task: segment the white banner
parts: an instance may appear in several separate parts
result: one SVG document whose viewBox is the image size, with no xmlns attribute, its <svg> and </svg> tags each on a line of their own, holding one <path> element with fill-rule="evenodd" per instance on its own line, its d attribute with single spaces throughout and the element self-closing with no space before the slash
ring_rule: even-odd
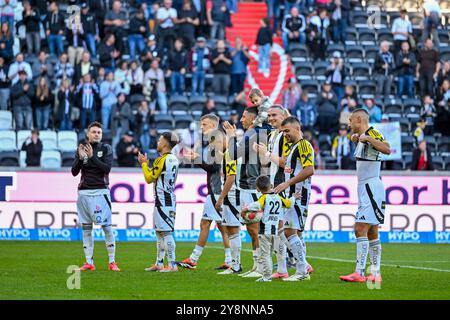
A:
<svg viewBox="0 0 450 320">
<path fill-rule="evenodd" d="M 383 155 L 382 158 L 384 160 L 398 160 L 402 159 L 401 140 L 401 128 L 399 122 L 389 122 L 387 123 L 377 123 L 371 124 L 374 128 L 380 131 L 384 136 L 385 140 L 389 142 L 391 150 L 391 155 Z"/>
</svg>

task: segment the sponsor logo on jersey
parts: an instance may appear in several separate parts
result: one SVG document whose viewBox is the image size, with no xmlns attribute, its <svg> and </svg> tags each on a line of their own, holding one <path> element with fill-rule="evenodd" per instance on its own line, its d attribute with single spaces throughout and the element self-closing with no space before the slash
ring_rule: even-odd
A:
<svg viewBox="0 0 450 320">
<path fill-rule="evenodd" d="M 97 155 L 99 158 L 103 156 L 103 151 L 99 151 L 98 150 Z"/>
</svg>

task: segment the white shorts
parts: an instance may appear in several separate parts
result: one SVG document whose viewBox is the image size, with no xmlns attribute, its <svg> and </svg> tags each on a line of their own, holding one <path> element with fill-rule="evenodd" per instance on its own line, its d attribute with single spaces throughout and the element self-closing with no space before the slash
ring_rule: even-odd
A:
<svg viewBox="0 0 450 320">
<path fill-rule="evenodd" d="M 386 199 L 386 193 L 382 181 L 378 178 L 372 178 L 358 184 L 358 210 L 356 214 L 356 222 L 364 223 L 374 225 L 384 224 L 384 219 Z"/>
<path fill-rule="evenodd" d="M 108 189 L 101 189 L 99 190 L 82 190 L 78 191 L 77 208 L 79 223 L 84 224 L 91 224 L 93 223 L 97 225 L 112 225 L 112 217 L 111 204 L 110 193 Z"/>
<path fill-rule="evenodd" d="M 176 208 L 174 207 L 167 207 L 155 206 L 154 208 L 153 217 L 154 229 L 157 231 L 164 231 L 169 232 L 174 231 L 175 220 L 176 214 Z"/>
<path fill-rule="evenodd" d="M 293 207 L 285 209 L 283 218 L 284 224 L 283 223 L 284 229 L 295 229 L 301 232 L 305 231 L 304 230 L 307 217 L 308 213 L 308 210 L 306 206 L 302 206 L 301 207 L 300 202 L 296 202 Z"/>
<path fill-rule="evenodd" d="M 224 201 L 224 203 L 222 215 L 222 226 L 233 227 L 241 227 L 243 224 L 243 220 L 240 214 L 240 209 L 239 200 L 233 197 L 227 196 Z"/>
<path fill-rule="evenodd" d="M 215 208 L 216 200 L 220 197 L 216 195 L 208 195 L 205 202 L 202 217 L 203 220 L 215 221 L 216 223 L 220 223 L 222 220 L 222 216 Z"/>
</svg>

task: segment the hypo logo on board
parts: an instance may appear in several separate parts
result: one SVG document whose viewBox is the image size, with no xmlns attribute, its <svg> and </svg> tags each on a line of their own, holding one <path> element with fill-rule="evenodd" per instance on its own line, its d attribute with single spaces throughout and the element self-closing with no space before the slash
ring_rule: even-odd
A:
<svg viewBox="0 0 450 320">
<path fill-rule="evenodd" d="M 10 197 L 10 193 L 11 191 L 16 189 L 16 174 L 12 172 L 0 172 L 0 201 L 9 201 Z"/>
</svg>

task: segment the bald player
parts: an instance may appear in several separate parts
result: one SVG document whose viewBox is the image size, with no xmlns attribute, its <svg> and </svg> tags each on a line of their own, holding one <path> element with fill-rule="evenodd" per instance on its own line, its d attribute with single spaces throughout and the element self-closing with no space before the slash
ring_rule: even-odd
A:
<svg viewBox="0 0 450 320">
<path fill-rule="evenodd" d="M 356 214 L 355 231 L 357 247 L 357 254 L 356 269 L 354 273 L 344 276 L 340 276 L 340 280 L 351 282 L 365 282 L 367 281 L 378 282 L 382 281 L 380 270 L 381 250 L 381 245 L 378 234 L 379 225 L 384 223 L 385 201 L 385 191 L 384 186 L 380 178 L 381 162 L 381 154 L 389 155 L 391 151 L 389 143 L 385 141 L 381 133 L 372 127 L 369 127 L 369 113 L 364 109 L 359 108 L 353 111 L 349 119 L 349 127 L 353 134 L 350 139 L 356 144 L 355 156 L 357 164 L 358 192 L 358 211 Z M 365 271 L 367 256 L 370 251 L 371 274 L 365 277 Z"/>
</svg>

